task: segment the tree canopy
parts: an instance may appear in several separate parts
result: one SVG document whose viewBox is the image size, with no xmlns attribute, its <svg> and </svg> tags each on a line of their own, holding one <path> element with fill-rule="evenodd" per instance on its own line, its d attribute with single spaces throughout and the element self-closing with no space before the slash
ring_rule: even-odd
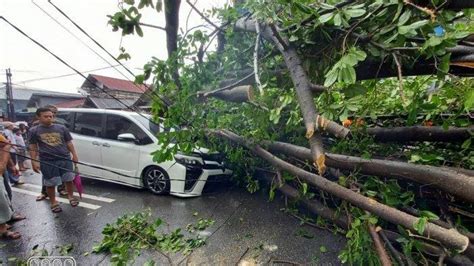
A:
<svg viewBox="0 0 474 266">
<path fill-rule="evenodd" d="M 181 126 L 184 130 L 160 133 L 158 137 L 164 148 L 154 154 L 157 161 L 169 160 L 177 151 L 192 152 L 194 148 L 204 146 L 225 152 L 237 173 L 236 178 L 252 192 L 268 181 L 270 199 L 278 189 L 297 204 L 304 207 L 317 216 L 308 216 L 303 220 L 345 233 L 348 240 L 347 247 L 339 256 L 342 262 L 353 264 L 378 264 L 389 256 L 399 264 L 440 261 L 457 262 L 474 261 L 473 231 L 474 175 L 473 127 L 474 95 L 474 44 L 473 1 L 435 0 L 314 1 L 260 0 L 235 1 L 233 5 L 200 12 L 192 2 L 165 0 L 164 7 L 169 58 L 165 61 L 154 57 L 144 66 L 144 73 L 136 77 L 136 83 L 152 84 L 147 96 L 151 99 L 153 114 L 165 117 L 165 127 Z M 110 16 L 110 24 L 124 35 L 133 34 L 143 35 L 140 10 L 148 7 L 163 11 L 161 0 L 124 0 L 121 10 Z M 195 27 L 179 31 L 178 15 L 181 4 L 188 4 L 203 17 L 208 27 Z M 388 256 L 382 247 L 370 248 L 380 239 L 395 246 Z M 268 174 L 255 174 L 258 168 L 273 173 L 267 180 Z M 324 221 L 336 221 L 337 229 Z"/>
</svg>

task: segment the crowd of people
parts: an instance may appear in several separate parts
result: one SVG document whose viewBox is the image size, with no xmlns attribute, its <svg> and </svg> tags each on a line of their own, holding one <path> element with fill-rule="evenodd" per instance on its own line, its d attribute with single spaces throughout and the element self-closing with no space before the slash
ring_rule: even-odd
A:
<svg viewBox="0 0 474 266">
<path fill-rule="evenodd" d="M 70 205 L 75 208 L 80 202 L 73 196 L 73 180 L 77 171 L 78 158 L 68 129 L 62 125 L 54 123 L 57 108 L 52 105 L 36 109 L 36 120 L 30 124 L 31 128 L 26 124 L 7 121 L 0 121 L 4 128 L 0 133 L 0 176 L 1 180 L 0 185 L 0 238 L 17 239 L 21 237 L 21 233 L 12 231 L 13 223 L 26 219 L 25 216 L 14 212 L 12 201 L 12 193 L 11 186 L 16 186 L 24 184 L 20 174 L 30 169 L 26 159 L 30 159 L 32 171 L 42 174 L 42 191 L 35 201 L 40 201 L 49 198 L 52 213 L 58 213 L 62 210 L 56 198 L 56 186 L 60 196 L 66 196 L 69 200 Z"/>
</svg>

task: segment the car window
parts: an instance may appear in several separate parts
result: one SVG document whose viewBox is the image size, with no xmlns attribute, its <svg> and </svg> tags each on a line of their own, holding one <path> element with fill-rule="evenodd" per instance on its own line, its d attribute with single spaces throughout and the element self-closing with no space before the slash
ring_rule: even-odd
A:
<svg viewBox="0 0 474 266">
<path fill-rule="evenodd" d="M 57 123 L 63 125 L 71 131 L 73 125 L 75 112 L 67 112 L 61 111 L 56 114 L 56 119 L 55 123 Z"/>
<path fill-rule="evenodd" d="M 106 127 L 105 138 L 113 140 L 118 140 L 118 135 L 122 134 L 127 133 L 133 134 L 140 143 L 145 144 L 151 143 L 152 141 L 144 131 L 140 127 L 130 120 L 124 117 L 117 115 L 107 115 L 106 123 Z"/>
<path fill-rule="evenodd" d="M 102 135 L 102 116 L 101 114 L 93 113 L 76 113 L 74 127 L 73 132 L 79 134 L 88 136 L 101 137 Z"/>
</svg>

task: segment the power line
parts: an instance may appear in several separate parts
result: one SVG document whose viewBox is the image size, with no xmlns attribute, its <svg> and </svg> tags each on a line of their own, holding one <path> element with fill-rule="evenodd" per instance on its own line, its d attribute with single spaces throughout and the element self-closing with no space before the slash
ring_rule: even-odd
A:
<svg viewBox="0 0 474 266">
<path fill-rule="evenodd" d="M 114 99 L 119 102 L 128 109 L 133 111 L 139 115 L 146 119 L 150 122 L 154 124 L 156 124 L 155 122 L 151 120 L 140 112 L 138 112 L 136 108 L 129 106 L 125 103 L 102 88 L 97 85 L 90 79 L 69 64 L 64 60 L 57 55 L 52 52 L 47 48 L 24 32 L 9 21 L 3 16 L 0 16 L 0 19 L 4 20 L 4 21 L 24 36 L 33 42 L 58 60 L 65 65 L 74 71 L 88 81 L 94 86 L 98 89 L 102 91 L 113 99 Z"/>
<path fill-rule="evenodd" d="M 36 6 L 45 14 L 66 31 L 85 46 L 96 55 L 101 58 L 104 62 L 111 66 L 113 65 L 106 59 L 91 47 L 75 34 L 62 24 L 50 14 L 40 6 L 32 0 L 31 0 L 34 5 Z M 131 81 L 129 78 L 118 69 L 114 67 L 115 70 L 128 80 Z M 134 84 L 137 88 L 141 90 L 141 88 L 135 84 Z M 123 66 L 121 63 L 119 65 Z M 131 74 L 134 76 L 133 72 Z"/>
<path fill-rule="evenodd" d="M 67 161 L 99 170 L 105 171 L 125 177 L 130 178 L 137 179 L 141 179 L 141 177 L 133 176 L 125 174 L 112 170 L 102 167 L 82 162 L 76 162 L 69 158 L 65 158 L 57 155 L 53 153 L 45 152 L 44 153 L 55 157 L 59 160 Z M 51 166 L 66 171 L 70 171 L 70 169 L 55 165 L 47 161 L 39 159 L 34 159 L 31 157 L 26 155 L 16 154 L 18 156 L 34 161 L 38 162 L 42 164 Z M 224 182 L 217 180 L 200 180 L 199 178 L 191 179 L 174 179 L 170 178 L 169 181 L 180 181 L 185 182 L 185 181 L 208 182 Z M 39 150 L 35 150 L 28 148 L 22 147 L 24 146 L 8 143 L 9 142 L 0 141 L 0 142 L 8 145 L 15 146 L 23 148 L 28 151 L 34 151 L 39 152 Z M 104 178 L 99 176 L 90 175 L 88 176 L 99 178 Z M 9 153 L 11 152 L 1 149 L 4 152 Z"/>
<path fill-rule="evenodd" d="M 64 12 L 58 7 L 50 0 L 48 0 L 49 5 L 50 4 L 59 12 L 65 17 L 84 34 L 98 46 L 106 53 L 125 69 L 129 73 L 133 76 L 135 76 L 135 75 L 130 69 L 125 66 L 116 58 L 106 49 L 97 41 L 81 27 Z M 147 90 L 160 99 L 165 105 L 165 106 L 169 106 L 169 103 L 163 98 L 153 90 L 149 90 L 151 89 L 144 83 L 143 85 L 147 88 Z M 127 80 L 131 81 L 130 79 Z"/>
<path fill-rule="evenodd" d="M 77 73 L 68 73 L 70 74 L 65 74 L 61 75 L 48 77 L 40 78 L 26 80 L 15 82 L 18 83 L 26 83 L 38 81 L 54 79 L 59 78 L 71 76 L 77 75 Z M 100 70 L 108 69 L 119 66 L 120 65 L 112 65 L 114 66 L 110 66 L 94 69 L 81 72 L 82 73 L 88 73 Z"/>
</svg>

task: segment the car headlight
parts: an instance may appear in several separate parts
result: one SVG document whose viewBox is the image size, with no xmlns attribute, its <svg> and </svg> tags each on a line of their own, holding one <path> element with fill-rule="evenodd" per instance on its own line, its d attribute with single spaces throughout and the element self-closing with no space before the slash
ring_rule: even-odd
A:
<svg viewBox="0 0 474 266">
<path fill-rule="evenodd" d="M 175 157 L 176 162 L 185 165 L 202 165 L 202 164 L 199 160 L 183 157 L 179 157 L 177 158 Z"/>
</svg>

